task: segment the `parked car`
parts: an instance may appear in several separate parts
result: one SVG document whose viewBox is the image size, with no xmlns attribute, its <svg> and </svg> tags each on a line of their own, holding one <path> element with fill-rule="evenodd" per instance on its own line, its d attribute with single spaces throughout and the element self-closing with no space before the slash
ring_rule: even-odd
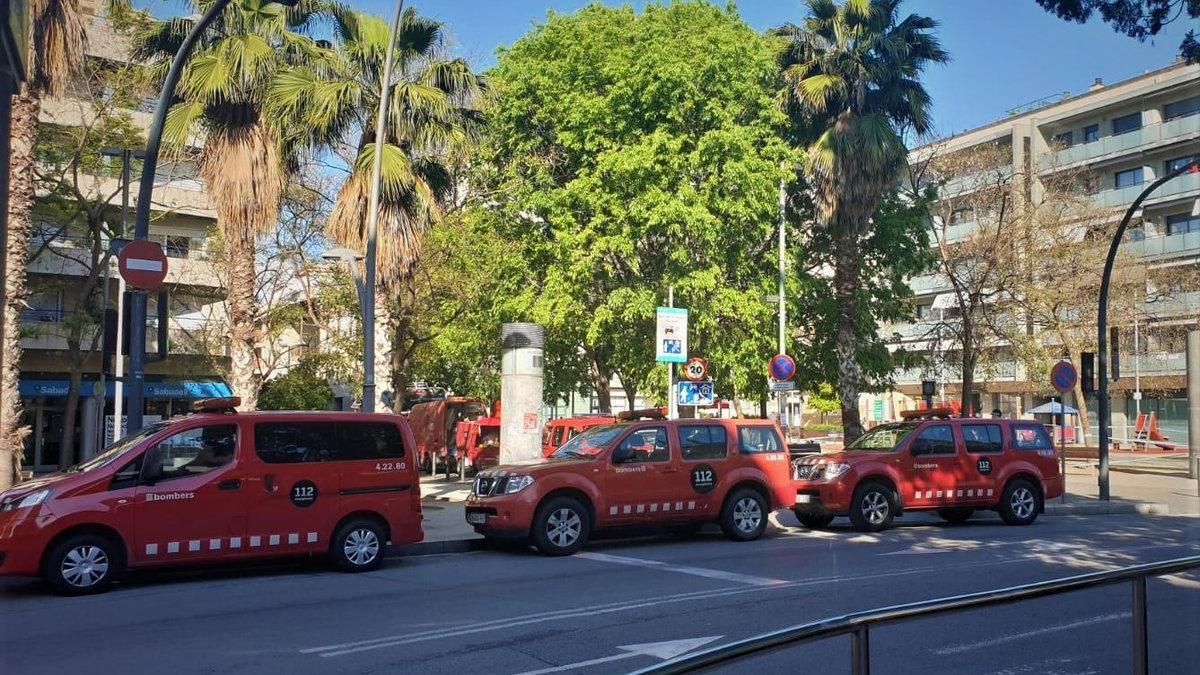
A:
<svg viewBox="0 0 1200 675">
<path fill-rule="evenodd" d="M 0 575 L 41 575 L 64 595 L 103 591 L 127 569 L 298 555 L 329 555 L 342 570 L 356 572 L 377 567 L 388 543 L 410 543 L 422 540 L 419 478 L 414 461 L 412 434 L 403 419 L 396 415 L 322 412 L 236 413 L 237 398 L 197 402 L 196 415 L 152 425 L 110 447 L 100 455 L 62 473 L 19 484 L 0 495 Z"/>
<path fill-rule="evenodd" d="M 1029 525 L 1041 514 L 1046 500 L 1061 496 L 1064 486 L 1052 441 L 1042 425 L 1036 421 L 929 417 L 876 426 L 840 452 L 798 459 L 794 464 L 794 511 L 801 523 L 813 529 L 828 525 L 836 516 L 847 516 L 859 531 L 885 530 L 903 511 L 935 511 L 950 523 L 965 523 L 977 510 L 996 510 L 1009 525 Z"/>
<path fill-rule="evenodd" d="M 765 529 L 769 512 L 794 503 L 787 450 L 777 425 L 767 420 L 675 420 L 656 419 L 595 425 L 561 445 L 544 464 L 500 467 L 479 473 L 465 508 L 467 522 L 487 538 L 513 538 L 530 542 L 546 555 L 568 555 L 580 550 L 594 530 L 636 525 L 666 526 L 687 533 L 707 522 L 718 522 L 727 536 L 739 542 L 759 538 Z"/>
</svg>

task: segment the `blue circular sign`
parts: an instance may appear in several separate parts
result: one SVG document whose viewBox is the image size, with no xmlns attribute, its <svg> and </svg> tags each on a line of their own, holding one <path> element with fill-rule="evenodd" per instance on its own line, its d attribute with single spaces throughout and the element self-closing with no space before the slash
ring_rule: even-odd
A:
<svg viewBox="0 0 1200 675">
<path fill-rule="evenodd" d="M 1067 361 L 1061 361 L 1052 368 L 1051 375 L 1051 382 L 1054 389 L 1060 393 L 1066 393 L 1074 388 L 1078 378 L 1077 372 L 1073 364 Z"/>
<path fill-rule="evenodd" d="M 770 359 L 769 364 L 769 374 L 775 379 L 781 381 L 787 381 L 792 379 L 796 371 L 796 365 L 793 359 L 789 356 L 785 354 L 777 354 Z"/>
</svg>

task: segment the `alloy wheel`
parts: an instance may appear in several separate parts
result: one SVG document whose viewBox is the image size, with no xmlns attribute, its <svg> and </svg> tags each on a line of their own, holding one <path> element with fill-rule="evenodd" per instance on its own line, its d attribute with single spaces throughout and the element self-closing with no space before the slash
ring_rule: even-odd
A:
<svg viewBox="0 0 1200 675">
<path fill-rule="evenodd" d="M 345 541 L 343 548 L 346 558 L 354 564 L 360 566 L 369 564 L 378 556 L 380 549 L 379 539 L 375 532 L 366 528 L 359 528 L 350 532 Z"/>
<path fill-rule="evenodd" d="M 569 508 L 560 508 L 550 514 L 546 524 L 546 530 L 547 538 L 556 546 L 560 548 L 567 548 L 576 542 L 581 534 L 582 522 L 579 514 Z"/>
<path fill-rule="evenodd" d="M 95 585 L 108 574 L 109 562 L 107 555 L 100 547 L 88 544 L 75 547 L 69 551 L 63 560 L 60 571 L 63 578 L 72 586 L 78 588 L 88 588 Z"/>
<path fill-rule="evenodd" d="M 864 496 L 861 505 L 862 512 L 868 522 L 874 525 L 881 525 L 886 519 L 890 509 L 886 496 L 882 493 L 878 491 L 871 491 Z"/>
<path fill-rule="evenodd" d="M 750 497 L 745 497 L 735 504 L 733 515 L 735 526 L 741 531 L 747 533 L 754 532 L 759 526 L 762 520 L 762 510 L 757 500 Z"/>
<path fill-rule="evenodd" d="M 1031 491 L 1025 487 L 1018 487 L 1013 493 L 1010 500 L 1010 507 L 1014 515 L 1021 519 L 1029 518 L 1034 512 L 1036 500 Z"/>
</svg>

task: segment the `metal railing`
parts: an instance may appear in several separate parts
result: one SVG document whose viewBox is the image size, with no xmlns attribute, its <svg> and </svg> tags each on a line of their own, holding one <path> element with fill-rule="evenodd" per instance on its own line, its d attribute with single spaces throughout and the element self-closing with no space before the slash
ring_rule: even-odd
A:
<svg viewBox="0 0 1200 675">
<path fill-rule="evenodd" d="M 959 611 L 1002 605 L 1127 582 L 1131 585 L 1131 605 L 1133 672 L 1137 675 L 1149 674 L 1146 579 L 1200 568 L 1200 555 L 1138 565 L 1117 570 L 1098 572 L 995 590 L 911 603 L 830 618 L 783 629 L 709 649 L 638 671 L 639 675 L 685 673 L 728 665 L 733 661 L 781 648 L 792 647 L 801 643 L 844 635 L 851 636 L 851 674 L 870 675 L 870 628 L 877 626 Z"/>
</svg>

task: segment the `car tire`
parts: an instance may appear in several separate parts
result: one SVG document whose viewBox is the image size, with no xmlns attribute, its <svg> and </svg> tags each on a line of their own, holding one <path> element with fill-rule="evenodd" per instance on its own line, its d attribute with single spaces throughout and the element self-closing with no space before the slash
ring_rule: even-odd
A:
<svg viewBox="0 0 1200 675">
<path fill-rule="evenodd" d="M 1001 518 L 1008 525 L 1020 526 L 1032 524 L 1037 518 L 1043 507 L 1041 492 L 1028 479 L 1018 478 L 1011 481 L 1005 486 L 998 509 Z"/>
<path fill-rule="evenodd" d="M 897 508 L 896 498 L 892 490 L 884 484 L 876 482 L 866 482 L 858 486 L 855 490 L 850 504 L 849 515 L 855 530 L 862 532 L 877 532 L 891 527 Z"/>
<path fill-rule="evenodd" d="M 385 552 L 387 537 L 385 528 L 376 520 L 367 518 L 359 518 L 346 523 L 336 531 L 330 545 L 330 554 L 339 570 L 354 573 L 375 570 L 381 563 Z"/>
<path fill-rule="evenodd" d="M 722 508 L 720 523 L 724 534 L 730 539 L 736 541 L 750 541 L 760 538 L 766 528 L 769 508 L 764 496 L 756 490 L 743 488 L 727 497 Z"/>
<path fill-rule="evenodd" d="M 792 510 L 799 522 L 805 527 L 812 530 L 821 529 L 828 526 L 835 517 L 831 514 L 825 514 L 815 513 L 798 510 Z"/>
<path fill-rule="evenodd" d="M 78 534 L 66 538 L 56 544 L 47 554 L 43 563 L 42 576 L 60 595 L 82 595 L 106 591 L 124 571 L 125 561 L 123 546 L 119 541 L 97 534 Z"/>
<path fill-rule="evenodd" d="M 967 522 L 973 515 L 975 509 L 968 507 L 954 507 L 952 508 L 946 508 L 938 509 L 937 513 L 942 519 L 951 524 L 962 524 Z"/>
<path fill-rule="evenodd" d="M 587 510 L 579 500 L 571 497 L 556 497 L 544 503 L 538 508 L 532 524 L 531 538 L 534 545 L 542 554 L 549 556 L 564 556 L 574 554 L 586 544 L 590 533 L 590 517 Z"/>
</svg>

